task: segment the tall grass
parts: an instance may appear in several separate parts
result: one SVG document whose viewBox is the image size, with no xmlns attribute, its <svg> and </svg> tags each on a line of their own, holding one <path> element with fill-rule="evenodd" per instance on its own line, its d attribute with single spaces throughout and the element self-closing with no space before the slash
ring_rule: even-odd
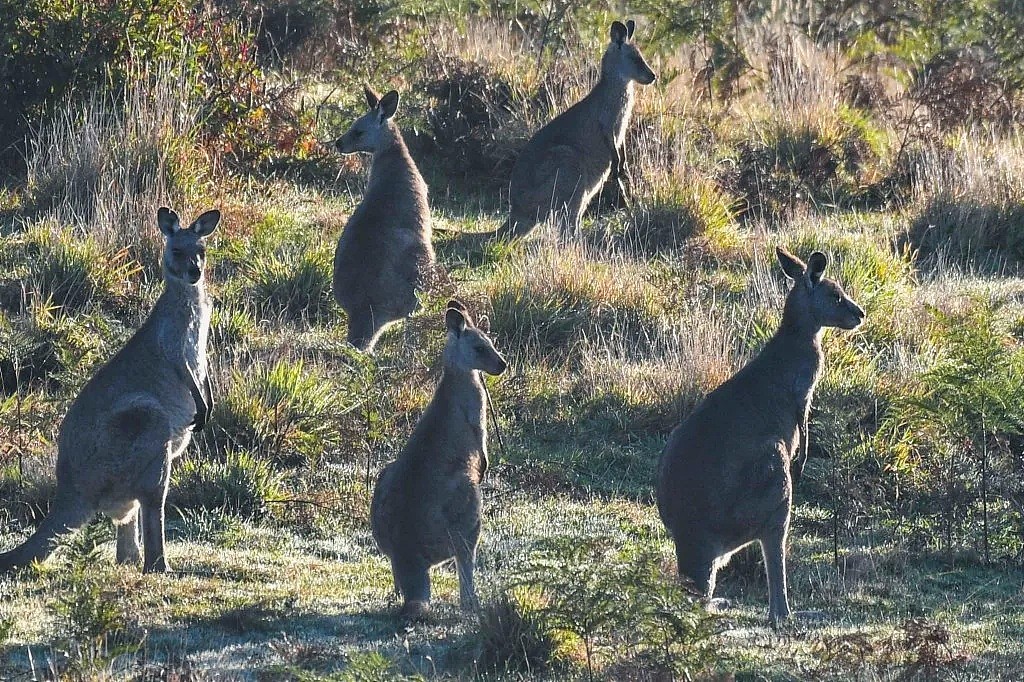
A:
<svg viewBox="0 0 1024 682">
<path fill-rule="evenodd" d="M 95 91 L 85 99 L 59 108 L 54 118 L 39 125 L 27 139 L 27 205 L 35 218 L 44 217 L 92 235 L 106 248 L 128 248 L 147 264 L 155 262 L 159 234 L 153 226 L 155 206 L 178 202 L 194 188 L 199 167 L 205 160 L 194 157 L 198 107 L 189 94 L 190 89 L 182 80 L 183 70 L 170 61 L 136 69 L 120 95 Z"/>
</svg>

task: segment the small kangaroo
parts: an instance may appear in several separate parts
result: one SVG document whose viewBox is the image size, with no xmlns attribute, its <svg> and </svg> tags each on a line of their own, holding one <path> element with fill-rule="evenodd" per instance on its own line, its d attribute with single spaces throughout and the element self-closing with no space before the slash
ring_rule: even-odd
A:
<svg viewBox="0 0 1024 682">
<path fill-rule="evenodd" d="M 628 182 L 622 149 L 634 102 L 634 81 L 647 86 L 656 80 L 656 76 L 633 41 L 635 22 L 629 19 L 625 24 L 614 20 L 610 30 L 611 41 L 602 58 L 600 79 L 588 95 L 540 129 L 525 146 L 513 167 L 510 184 L 510 214 L 508 220 L 496 233 L 497 238 L 505 240 L 525 236 L 540 222 L 545 221 L 555 212 L 562 238 L 579 233 L 583 212 L 611 173 L 625 196 L 624 182 Z"/>
<path fill-rule="evenodd" d="M 783 271 L 794 283 L 786 299 L 781 325 L 759 354 L 740 371 L 709 394 L 672 433 L 661 458 L 657 486 L 658 512 L 675 543 L 679 574 L 691 581 L 709 602 L 713 596 L 717 572 L 737 550 L 755 541 L 761 543 L 769 589 L 769 615 L 774 626 L 789 617 L 785 562 L 793 487 L 800 479 L 808 454 L 808 421 L 813 391 L 822 371 L 823 357 L 821 340 L 825 326 L 851 330 L 861 325 L 866 313 L 833 280 L 823 278 L 828 258 L 818 251 L 812 254 L 807 265 L 780 247 L 776 252 Z"/>
<path fill-rule="evenodd" d="M 393 120 L 399 103 L 399 93 L 390 90 L 382 99 L 366 85 L 365 95 L 369 108 L 335 144 L 340 153 L 371 152 L 373 157 L 368 184 L 362 201 L 350 218 L 337 244 L 334 261 L 333 290 L 335 298 L 348 315 L 348 342 L 362 351 L 371 352 L 385 327 L 413 313 L 419 306 L 417 294 L 435 260 L 431 242 L 432 236 L 427 187 L 408 151 L 400 130 Z"/>
<path fill-rule="evenodd" d="M 443 375 L 433 397 L 398 459 L 383 470 L 375 489 L 371 505 L 371 523 L 373 535 L 382 552 L 390 558 L 397 591 L 404 597 L 403 619 L 420 619 L 429 611 L 430 589 L 429 568 L 454 557 L 460 584 L 460 603 L 463 609 L 473 610 L 479 607 L 472 576 L 481 524 L 481 495 L 479 484 L 488 468 L 486 437 L 486 400 L 480 370 L 495 376 L 504 372 L 508 365 L 481 329 L 476 328 L 464 304 L 452 300 L 446 312 L 447 341 L 443 353 Z"/>
<path fill-rule="evenodd" d="M 216 209 L 203 214 L 185 230 L 181 228 L 178 215 L 167 208 L 159 208 L 157 222 L 166 242 L 162 260 L 165 289 L 147 320 L 130 340 L 87 382 L 71 406 L 60 429 L 56 470 L 57 492 L 50 513 L 26 543 L 0 556 L 0 573 L 50 555 L 57 536 L 83 525 L 99 511 L 111 516 L 117 525 L 116 560 L 120 563 L 136 563 L 140 558 L 140 518 L 145 553 L 142 572 L 166 572 L 164 509 L 172 462 L 189 443 L 192 432 L 204 428 L 213 407 L 206 351 L 212 305 L 204 285 L 205 240 L 217 226 L 221 214 Z"/>
</svg>

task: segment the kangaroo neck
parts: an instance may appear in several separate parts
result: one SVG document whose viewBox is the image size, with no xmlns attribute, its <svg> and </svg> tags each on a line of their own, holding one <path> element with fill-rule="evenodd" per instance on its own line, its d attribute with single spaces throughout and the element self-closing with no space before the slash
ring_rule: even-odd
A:
<svg viewBox="0 0 1024 682">
<path fill-rule="evenodd" d="M 601 77 L 591 92 L 589 96 L 597 113 L 596 117 L 604 131 L 612 136 L 617 147 L 622 144 L 632 111 L 634 100 L 634 85 L 632 81 L 607 73 L 602 73 Z"/>
<path fill-rule="evenodd" d="M 450 407 L 452 419 L 465 422 L 480 434 L 480 443 L 482 451 L 486 449 L 486 431 L 485 427 L 486 413 L 486 402 L 484 386 L 477 370 L 464 370 L 446 365 L 437 392 L 437 397 Z"/>
<path fill-rule="evenodd" d="M 155 325 L 159 346 L 163 355 L 175 363 L 182 359 L 194 372 L 205 373 L 205 351 L 210 319 L 211 309 L 203 280 L 193 286 L 179 279 L 165 275 L 165 290 L 158 299 L 150 318 Z"/>
<path fill-rule="evenodd" d="M 761 356 L 770 368 L 771 374 L 784 396 L 790 397 L 799 403 L 801 409 L 805 409 L 810 401 L 820 375 L 824 359 L 821 344 L 824 329 L 821 326 L 802 315 L 793 315 L 788 306 L 779 328 L 762 351 Z"/>
<path fill-rule="evenodd" d="M 368 184 L 368 192 L 381 183 L 393 183 L 395 174 L 408 174 L 414 166 L 403 138 L 401 132 L 396 124 L 389 119 L 381 132 L 381 140 L 373 154 Z"/>
</svg>

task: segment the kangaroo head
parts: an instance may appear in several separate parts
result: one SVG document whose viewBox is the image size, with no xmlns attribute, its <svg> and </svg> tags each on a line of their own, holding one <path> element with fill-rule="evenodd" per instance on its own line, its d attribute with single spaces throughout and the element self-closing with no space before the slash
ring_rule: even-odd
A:
<svg viewBox="0 0 1024 682">
<path fill-rule="evenodd" d="M 448 304 L 445 316 L 448 337 L 444 352 L 445 364 L 467 371 L 472 370 L 480 370 L 492 375 L 499 375 L 507 369 L 507 363 L 484 332 L 475 325 L 465 305 L 458 300 L 451 300 Z"/>
<path fill-rule="evenodd" d="M 177 214 L 169 208 L 161 207 L 158 211 L 158 225 L 165 238 L 165 247 L 163 257 L 163 266 L 165 277 L 180 280 L 191 285 L 199 283 L 203 276 L 205 256 L 205 240 L 215 229 L 220 219 L 220 212 L 216 210 L 207 211 L 200 216 L 187 228 L 182 228 Z"/>
<path fill-rule="evenodd" d="M 610 33 L 611 41 L 602 59 L 602 74 L 606 76 L 613 76 L 625 82 L 634 81 L 647 86 L 656 80 L 656 75 L 648 64 L 633 40 L 635 25 L 634 20 L 627 20 L 625 24 L 615 20 L 611 26 Z"/>
<path fill-rule="evenodd" d="M 787 298 L 786 305 L 787 314 L 796 314 L 800 320 L 806 320 L 817 327 L 835 327 L 848 330 L 856 329 L 865 319 L 865 311 L 847 295 L 836 281 L 823 277 L 828 261 L 827 257 L 821 252 L 812 253 L 806 264 L 783 248 L 777 247 L 777 256 L 784 273 L 795 282 Z"/>
<path fill-rule="evenodd" d="M 355 121 L 347 132 L 334 143 L 340 153 L 347 154 L 359 152 L 375 152 L 381 142 L 389 122 L 396 112 L 399 102 L 399 94 L 393 90 L 381 97 L 368 86 L 364 86 L 364 93 L 370 110 Z"/>
</svg>

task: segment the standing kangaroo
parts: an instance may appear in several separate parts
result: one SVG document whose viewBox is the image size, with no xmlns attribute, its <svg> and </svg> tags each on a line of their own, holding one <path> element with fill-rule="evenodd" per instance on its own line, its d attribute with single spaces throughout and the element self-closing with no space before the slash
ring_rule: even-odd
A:
<svg viewBox="0 0 1024 682">
<path fill-rule="evenodd" d="M 221 216 L 217 210 L 205 212 L 188 229 L 181 229 L 178 215 L 165 207 L 158 210 L 158 225 L 166 240 L 163 261 L 164 290 L 147 320 L 132 338 L 87 382 L 69 410 L 60 429 L 56 470 L 57 492 L 49 515 L 26 543 L 0 556 L 0 573 L 49 556 L 57 536 L 87 523 L 98 511 L 111 516 L 117 525 L 116 558 L 120 564 L 139 561 L 140 509 L 145 572 L 166 572 L 164 510 L 172 462 L 190 442 L 191 433 L 205 426 L 213 406 L 206 352 L 211 306 L 204 282 L 205 239 L 213 232 Z"/>
<path fill-rule="evenodd" d="M 510 216 L 495 235 L 501 239 L 521 237 L 529 233 L 538 222 L 546 221 L 554 212 L 562 238 L 579 232 L 583 212 L 611 173 L 624 194 L 624 182 L 628 181 L 622 149 L 634 102 L 634 82 L 646 85 L 654 83 L 656 76 L 633 41 L 635 23 L 631 19 L 624 24 L 618 21 L 612 23 L 610 31 L 611 41 L 602 58 L 600 79 L 588 95 L 540 129 L 525 146 L 513 167 L 510 184 Z"/>
<path fill-rule="evenodd" d="M 399 94 L 392 90 L 382 98 L 365 86 L 365 95 L 369 108 L 335 144 L 340 153 L 371 152 L 373 157 L 368 184 L 362 201 L 350 218 L 337 244 L 334 261 L 333 290 L 335 298 L 348 315 L 348 341 L 359 349 L 370 353 L 385 327 L 411 314 L 419 307 L 416 292 L 422 285 L 434 261 L 427 187 L 409 153 L 399 128 L 392 120 L 399 103 Z"/>
<path fill-rule="evenodd" d="M 808 455 L 808 420 L 812 396 L 824 359 L 820 343 L 825 326 L 851 330 L 861 325 L 866 313 L 834 281 L 822 278 L 828 259 L 820 251 L 812 254 L 807 265 L 780 247 L 776 253 L 784 273 L 795 282 L 786 299 L 781 325 L 757 356 L 740 371 L 709 394 L 693 413 L 672 432 L 661 459 L 657 488 L 658 513 L 675 542 L 679 573 L 690 580 L 709 601 L 713 595 L 717 572 L 735 551 L 757 540 L 762 548 L 768 581 L 770 618 L 774 626 L 789 617 L 785 561 L 793 487 L 800 477 Z"/>
<path fill-rule="evenodd" d="M 508 366 L 484 333 L 474 325 L 464 304 L 452 300 L 446 312 L 447 340 L 443 353 L 443 375 L 433 397 L 398 459 L 384 469 L 376 486 L 371 506 L 372 533 L 381 551 L 391 559 L 396 588 L 404 596 L 403 617 L 415 620 L 428 613 L 430 596 L 429 567 L 455 557 L 460 586 L 460 604 L 467 611 L 478 607 L 472 575 L 481 524 L 481 496 L 479 485 L 488 467 L 486 440 L 486 399 L 480 371 L 497 376 Z"/>
</svg>

